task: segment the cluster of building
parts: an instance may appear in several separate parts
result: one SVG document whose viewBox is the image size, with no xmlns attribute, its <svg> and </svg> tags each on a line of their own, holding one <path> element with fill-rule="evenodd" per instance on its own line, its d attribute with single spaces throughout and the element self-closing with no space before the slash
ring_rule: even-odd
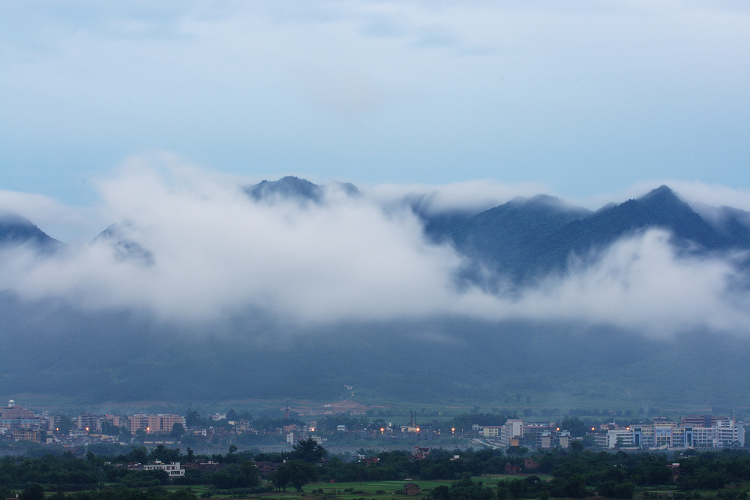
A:
<svg viewBox="0 0 750 500">
<path fill-rule="evenodd" d="M 744 447 L 745 443 L 744 425 L 736 422 L 734 418 L 728 417 L 716 417 L 708 415 L 683 417 L 679 423 L 663 417 L 654 417 L 652 424 L 644 425 L 635 425 L 623 427 L 610 424 L 602 432 L 594 433 L 597 445 L 606 448 L 625 448 L 629 447 L 647 449 L 695 448 L 699 449 Z"/>
<path fill-rule="evenodd" d="M 169 434 L 176 424 L 186 426 L 185 417 L 172 414 L 159 414 L 149 415 L 141 413 L 129 416 L 107 415 L 98 415 L 91 413 L 82 413 L 64 424 L 62 420 L 68 418 L 61 415 L 50 415 L 49 412 L 37 413 L 26 407 L 18 405 L 12 400 L 4 407 L 0 407 L 0 435 L 17 441 L 44 442 L 48 443 L 77 444 L 95 442 L 117 441 L 119 437 L 119 431 L 123 428 L 133 435 L 140 431 L 149 434 Z"/>
<path fill-rule="evenodd" d="M 683 417 L 680 422 L 672 421 L 665 417 L 655 417 L 651 424 L 636 424 L 628 426 L 621 426 L 613 423 L 605 424 L 586 433 L 598 447 L 610 449 L 620 448 L 657 449 L 678 449 L 691 448 L 700 449 L 744 447 L 745 443 L 744 424 L 736 422 L 734 418 L 703 415 Z M 519 419 L 508 419 L 503 426 L 474 426 L 474 430 L 483 438 L 504 447 L 521 446 L 534 446 L 541 449 L 545 449 L 557 447 L 568 448 L 572 440 L 581 438 L 572 438 L 569 430 L 561 428 L 554 423 L 525 422 Z"/>
<path fill-rule="evenodd" d="M 288 445 L 311 438 L 321 444 L 328 439 L 319 434 L 315 420 L 303 425 L 290 424 L 273 430 L 255 430 L 249 420 L 226 421 L 229 425 L 187 430 L 186 417 L 173 414 L 98 415 L 91 413 L 83 413 L 74 418 L 46 413 L 38 414 L 11 401 L 4 407 L 0 407 L 0 438 L 22 441 L 56 443 L 67 445 L 83 445 L 99 442 L 116 442 L 124 432 L 128 439 L 134 435 L 150 435 L 154 439 L 164 439 L 176 428 L 199 439 L 208 440 L 225 435 L 254 434 L 274 434 L 285 436 Z M 651 423 L 622 426 L 613 423 L 605 424 L 586 433 L 588 441 L 602 448 L 673 449 L 695 448 L 700 449 L 745 447 L 744 425 L 731 417 L 699 416 L 685 416 L 678 422 L 656 416 Z M 520 419 L 508 419 L 503 426 L 473 426 L 473 435 L 494 445 L 503 447 L 526 446 L 541 449 L 568 448 L 574 439 L 568 429 L 561 428 L 556 422 L 526 422 Z M 354 434 L 361 438 L 377 438 L 404 439 L 416 437 L 421 440 L 436 439 L 441 433 L 438 421 L 420 428 L 416 423 L 416 413 L 412 412 L 409 424 L 398 426 L 389 423 L 378 429 L 349 431 L 344 424 L 337 427 L 336 433 Z M 208 418 L 216 421 L 225 421 L 228 415 L 216 414 Z M 284 416 L 289 419 L 290 408 L 286 407 Z"/>
<path fill-rule="evenodd" d="M 559 447 L 564 449 L 569 447 L 571 436 L 569 431 L 558 427 L 555 422 L 525 422 L 519 419 L 508 419 L 503 426 L 473 426 L 480 432 L 482 437 L 496 442 L 505 448 L 533 442 L 536 448 L 545 449 Z"/>
</svg>

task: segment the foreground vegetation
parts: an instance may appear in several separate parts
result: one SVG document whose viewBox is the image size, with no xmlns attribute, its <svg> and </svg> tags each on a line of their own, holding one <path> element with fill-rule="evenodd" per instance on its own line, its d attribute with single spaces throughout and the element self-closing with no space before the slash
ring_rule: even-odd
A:
<svg viewBox="0 0 750 500">
<path fill-rule="evenodd" d="M 150 452 L 145 447 L 132 447 L 127 454 L 109 456 L 90 450 L 80 458 L 69 452 L 37 458 L 8 457 L 0 460 L 0 498 L 9 498 L 19 492 L 19 500 L 42 500 L 46 497 L 74 500 L 187 500 L 217 496 L 240 498 L 263 495 L 269 497 L 290 494 L 347 500 L 403 494 L 403 485 L 408 481 L 417 482 L 421 488 L 420 496 L 434 500 L 500 500 L 534 498 L 582 498 L 593 496 L 621 499 L 640 498 L 644 500 L 668 497 L 677 500 L 688 500 L 710 497 L 729 500 L 747 498 L 747 485 L 750 480 L 750 453 L 743 450 L 698 453 L 692 452 L 677 456 L 662 454 L 593 452 L 576 445 L 570 450 L 554 450 L 532 456 L 534 463 L 525 462 L 522 456 L 489 449 L 459 452 L 432 450 L 426 458 L 416 461 L 409 452 L 395 451 L 377 454 L 377 460 L 345 462 L 338 457 L 328 457 L 325 449 L 311 440 L 297 444 L 290 453 L 239 452 L 234 446 L 225 455 L 197 456 L 190 449 L 185 456 L 178 450 L 160 446 Z M 140 471 L 129 469 L 126 464 L 179 461 L 183 463 L 210 460 L 218 464 L 211 469 L 188 469 L 184 477 L 170 480 L 165 471 Z M 521 476 L 505 476 L 507 464 L 520 466 Z M 256 464 L 268 465 L 265 478 Z M 667 467 L 679 462 L 679 468 Z"/>
</svg>

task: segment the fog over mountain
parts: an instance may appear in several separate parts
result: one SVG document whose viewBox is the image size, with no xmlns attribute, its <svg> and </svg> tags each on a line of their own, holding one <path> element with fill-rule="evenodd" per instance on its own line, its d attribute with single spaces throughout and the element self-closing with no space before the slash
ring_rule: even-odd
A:
<svg viewBox="0 0 750 500">
<path fill-rule="evenodd" d="M 537 404 L 582 406 L 586 400 L 615 401 L 627 397 L 645 406 L 663 401 L 730 405 L 749 395 L 750 299 L 747 264 L 750 247 L 750 214 L 742 209 L 711 205 L 711 189 L 689 199 L 678 186 L 653 186 L 631 199 L 588 209 L 524 186 L 489 190 L 478 183 L 478 196 L 464 200 L 465 186 L 443 189 L 314 182 L 291 176 L 250 184 L 187 167 L 156 168 L 138 165 L 100 183 L 101 212 L 111 220 L 85 243 L 60 244 L 21 216 L 7 215 L 0 226 L 0 343 L 0 393 L 37 392 L 66 394 L 86 401 L 266 397 L 334 397 L 346 382 L 365 394 L 410 397 L 478 397 L 503 401 L 520 390 L 533 395 Z M 181 384 L 153 383 L 159 378 L 186 377 Z"/>
</svg>

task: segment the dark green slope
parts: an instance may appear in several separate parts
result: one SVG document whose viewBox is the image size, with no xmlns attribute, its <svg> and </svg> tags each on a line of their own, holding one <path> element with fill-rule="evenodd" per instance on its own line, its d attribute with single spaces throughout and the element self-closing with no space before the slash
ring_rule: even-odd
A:
<svg viewBox="0 0 750 500">
<path fill-rule="evenodd" d="M 335 399 L 346 394 L 344 384 L 355 386 L 355 395 L 407 401 L 444 402 L 452 400 L 493 402 L 496 406 L 517 405 L 516 394 L 531 397 L 529 406 L 586 407 L 668 405 L 739 405 L 750 396 L 750 340 L 718 335 L 686 334 L 665 342 L 610 328 L 593 328 L 574 324 L 513 322 L 490 323 L 450 318 L 416 321 L 356 323 L 292 330 L 246 321 L 247 329 L 233 330 L 218 326 L 207 331 L 191 331 L 128 312 L 81 313 L 60 302 L 48 301 L 30 304 L 0 291 L 0 394 L 9 397 L 21 393 L 55 394 L 72 398 L 84 405 L 113 401 L 214 401 L 255 398 Z"/>
<path fill-rule="evenodd" d="M 425 231 L 435 241 L 451 240 L 458 250 L 501 276 L 509 277 L 519 284 L 538 278 L 552 271 L 564 272 L 572 255 L 587 259 L 619 239 L 649 228 L 663 228 L 672 234 L 671 242 L 681 249 L 699 253 L 708 251 L 750 248 L 750 229 L 744 212 L 725 209 L 723 227 L 717 227 L 707 222 L 686 203 L 678 198 L 667 186 L 662 186 L 641 197 L 591 213 L 579 208 L 570 208 L 551 197 L 538 197 L 527 200 L 515 200 L 473 216 L 445 215 L 426 217 Z"/>
</svg>

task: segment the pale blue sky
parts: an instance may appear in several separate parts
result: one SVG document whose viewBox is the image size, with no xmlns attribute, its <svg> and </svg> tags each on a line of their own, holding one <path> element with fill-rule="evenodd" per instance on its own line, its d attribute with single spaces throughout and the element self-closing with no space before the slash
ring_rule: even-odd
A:
<svg viewBox="0 0 750 500">
<path fill-rule="evenodd" d="M 490 178 L 502 183 L 536 182 L 566 197 L 585 198 L 653 179 L 671 178 L 742 189 L 750 187 L 750 6 L 746 1 L 472 2 L 305 1 L 129 3 L 82 1 L 42 2 L 1 0 L 0 5 L 0 189 L 44 194 L 67 204 L 86 205 L 98 196 L 91 183 L 110 175 L 127 158 L 156 150 L 170 152 L 219 172 L 261 179 L 292 173 L 319 180 L 342 179 L 362 183 L 448 183 Z"/>
</svg>

